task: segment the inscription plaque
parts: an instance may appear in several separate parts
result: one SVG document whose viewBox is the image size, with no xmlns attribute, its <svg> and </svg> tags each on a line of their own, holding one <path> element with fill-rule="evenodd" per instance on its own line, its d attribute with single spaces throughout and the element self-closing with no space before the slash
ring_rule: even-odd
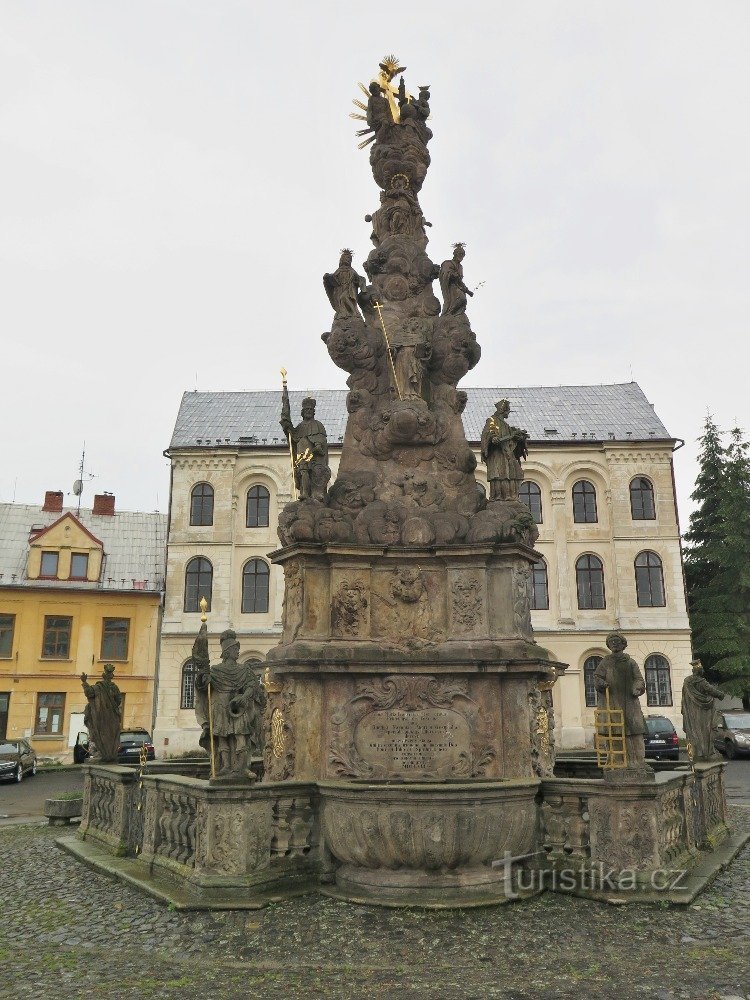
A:
<svg viewBox="0 0 750 1000">
<path fill-rule="evenodd" d="M 411 711 L 393 708 L 370 712 L 357 723 L 354 733 L 354 743 L 359 756 L 372 766 L 374 773 L 389 777 L 444 777 L 469 773 L 471 759 L 470 728 L 464 716 L 453 710 L 445 708 L 420 709 Z"/>
</svg>

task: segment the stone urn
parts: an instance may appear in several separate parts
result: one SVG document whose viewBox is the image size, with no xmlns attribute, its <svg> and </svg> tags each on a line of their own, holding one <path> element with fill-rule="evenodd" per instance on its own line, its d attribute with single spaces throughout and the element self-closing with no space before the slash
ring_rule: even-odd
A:
<svg viewBox="0 0 750 1000">
<path fill-rule="evenodd" d="M 49 824 L 53 826 L 70 825 L 71 819 L 82 817 L 83 797 L 79 797 L 66 799 L 61 798 L 55 799 L 47 799 L 45 802 L 44 814 L 49 820 Z"/>
</svg>

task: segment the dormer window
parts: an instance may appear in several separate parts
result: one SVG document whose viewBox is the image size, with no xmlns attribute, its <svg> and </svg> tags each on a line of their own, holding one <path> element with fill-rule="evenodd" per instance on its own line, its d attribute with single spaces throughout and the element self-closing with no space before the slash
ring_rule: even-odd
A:
<svg viewBox="0 0 750 1000">
<path fill-rule="evenodd" d="M 71 556 L 70 579 L 75 580 L 86 580 L 88 576 L 88 565 L 89 557 L 87 553 L 73 553 Z"/>
<path fill-rule="evenodd" d="M 40 576 L 44 578 L 57 578 L 58 574 L 59 553 L 51 551 L 43 551 L 41 555 Z"/>
</svg>

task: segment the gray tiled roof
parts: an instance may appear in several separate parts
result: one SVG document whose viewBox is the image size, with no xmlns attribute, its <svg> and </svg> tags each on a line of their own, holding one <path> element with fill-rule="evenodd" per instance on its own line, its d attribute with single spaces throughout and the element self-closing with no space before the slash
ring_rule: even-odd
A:
<svg viewBox="0 0 750 1000">
<path fill-rule="evenodd" d="M 101 583 L 82 584 L 77 582 L 73 586 L 80 589 L 142 590 L 157 591 L 162 590 L 165 558 L 167 516 L 159 513 L 117 512 L 112 516 L 94 515 L 88 510 L 80 510 L 79 520 L 103 545 L 105 557 Z M 65 508 L 63 512 L 47 512 L 37 505 L 5 503 L 0 505 L 0 587 L 21 585 L 53 587 L 61 585 L 53 581 L 27 581 L 25 577 L 30 529 L 50 526 L 68 511 L 75 513 L 75 508 Z M 145 582 L 145 586 L 134 588 L 134 581 Z"/>
<path fill-rule="evenodd" d="M 623 384 L 581 386 L 467 388 L 468 400 L 463 419 L 468 441 L 477 443 L 487 416 L 491 414 L 498 399 L 505 397 L 512 403 L 511 422 L 528 430 L 532 441 L 609 440 L 672 439 L 638 385 L 632 382 Z M 287 444 L 279 425 L 281 391 L 256 391 L 252 392 L 186 392 L 183 396 L 171 443 L 170 449 L 227 446 L 270 446 Z M 317 399 L 316 417 L 326 425 L 330 442 L 335 443 L 343 438 L 346 421 L 345 390 L 312 390 L 290 391 L 292 416 L 298 418 L 302 399 L 309 394 Z"/>
</svg>

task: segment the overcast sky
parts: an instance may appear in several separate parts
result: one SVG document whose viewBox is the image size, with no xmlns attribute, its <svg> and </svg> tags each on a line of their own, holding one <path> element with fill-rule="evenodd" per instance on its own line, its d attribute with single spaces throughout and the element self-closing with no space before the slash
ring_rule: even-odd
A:
<svg viewBox="0 0 750 1000">
<path fill-rule="evenodd" d="M 458 239 L 467 242 L 466 279 L 478 289 L 468 312 L 484 353 L 468 385 L 548 385 L 638 381 L 672 434 L 688 442 L 675 458 L 681 516 L 686 524 L 700 428 L 709 409 L 721 425 L 750 427 L 748 348 L 750 229 L 750 5 L 747 0 L 575 2 L 433 0 L 389 5 L 241 0 L 0 0 L 0 326 L 3 342 L 0 400 L 0 500 L 40 502 L 45 489 L 71 490 L 84 441 L 93 478 L 86 490 L 116 492 L 120 509 L 168 509 L 168 463 L 164 457 L 183 390 L 276 389 L 283 364 L 292 388 L 343 387 L 345 374 L 332 365 L 320 337 L 332 318 L 320 276 L 336 266 L 340 247 L 351 246 L 358 270 L 371 245 L 364 216 L 379 204 L 366 153 L 357 150 L 350 102 L 384 53 L 394 51 L 407 67 L 407 85 L 432 85 L 432 165 L 420 199 L 432 227 L 428 252 L 439 263 Z"/>
</svg>

